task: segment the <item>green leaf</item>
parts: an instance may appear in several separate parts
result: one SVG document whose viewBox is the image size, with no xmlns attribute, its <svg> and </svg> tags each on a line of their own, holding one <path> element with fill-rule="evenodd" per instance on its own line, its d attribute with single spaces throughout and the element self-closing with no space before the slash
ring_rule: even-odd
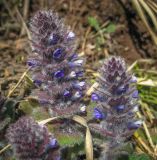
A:
<svg viewBox="0 0 157 160">
<path fill-rule="evenodd" d="M 36 107 L 40 107 L 40 105 L 37 99 L 36 99 L 32 97 L 28 97 L 27 100 L 28 100 L 30 105 L 34 108 Z"/>
<path fill-rule="evenodd" d="M 83 142 L 79 144 L 75 144 L 74 146 L 69 146 L 71 147 L 68 146 L 64 147 L 66 146 L 62 147 L 65 149 L 62 149 L 61 157 L 64 159 L 76 160 L 79 158 L 77 158 L 79 154 L 85 154 L 84 147 L 84 142 Z"/>
<path fill-rule="evenodd" d="M 106 31 L 107 33 L 111 33 L 115 32 L 116 28 L 116 25 L 112 23 L 111 23 L 106 27 Z"/>
<path fill-rule="evenodd" d="M 60 144 L 63 145 L 70 145 L 73 144 L 71 145 L 75 144 L 76 137 L 65 136 L 61 136 L 59 139 Z"/>
<path fill-rule="evenodd" d="M 7 115 L 13 119 L 14 119 L 15 113 L 15 107 L 17 104 L 17 102 L 16 101 L 11 99 L 7 99 L 5 102 L 3 107 L 5 108 L 5 113 L 3 114 Z"/>
<path fill-rule="evenodd" d="M 98 22 L 96 18 L 92 17 L 88 17 L 88 22 L 91 27 L 94 27 L 95 30 L 96 28 L 97 32 L 100 28 L 99 22 Z"/>
<path fill-rule="evenodd" d="M 139 154 L 141 155 L 135 154 L 129 156 L 129 160 L 151 160 L 149 156 L 145 154 Z"/>
<path fill-rule="evenodd" d="M 21 101 L 19 108 L 21 110 L 25 113 L 29 115 L 32 113 L 32 107 L 28 101 L 24 100 L 25 101 Z"/>
<path fill-rule="evenodd" d="M 3 120 L 1 120 L 0 125 L 0 131 L 1 131 L 11 122 L 11 118 L 9 117 L 7 117 Z"/>
<path fill-rule="evenodd" d="M 97 81 L 95 79 L 91 79 L 90 82 L 92 84 L 93 84 Z"/>
<path fill-rule="evenodd" d="M 96 40 L 97 47 L 100 47 L 100 45 L 104 44 L 104 39 L 100 38 L 102 37 L 97 37 Z"/>
<path fill-rule="evenodd" d="M 155 134 L 151 134 L 151 137 L 154 143 L 157 144 L 157 137 L 156 132 Z"/>
<path fill-rule="evenodd" d="M 45 119 L 50 118 L 49 115 L 49 113 L 45 110 L 43 109 L 45 108 L 39 107 L 35 107 L 34 109 L 33 107 L 33 111 L 31 115 L 36 121 L 40 121 Z"/>
<path fill-rule="evenodd" d="M 138 134 L 142 139 L 146 141 L 147 139 L 147 138 L 142 128 L 139 128 L 137 131 Z"/>
<path fill-rule="evenodd" d="M 60 145 L 63 146 L 71 146 L 72 144 L 72 146 L 76 144 L 81 144 L 79 143 L 83 142 L 83 137 L 81 136 L 69 135 L 71 136 L 63 134 L 60 134 L 56 135 L 56 136 Z"/>
<path fill-rule="evenodd" d="M 34 86 L 33 80 L 27 75 L 25 77 L 26 82 L 31 86 Z"/>
<path fill-rule="evenodd" d="M 25 113 L 29 115 L 32 114 L 33 110 L 33 109 L 38 108 L 40 107 L 38 101 L 35 99 L 31 97 L 28 97 L 27 100 L 25 100 L 21 101 L 19 109 L 23 111 Z"/>
</svg>

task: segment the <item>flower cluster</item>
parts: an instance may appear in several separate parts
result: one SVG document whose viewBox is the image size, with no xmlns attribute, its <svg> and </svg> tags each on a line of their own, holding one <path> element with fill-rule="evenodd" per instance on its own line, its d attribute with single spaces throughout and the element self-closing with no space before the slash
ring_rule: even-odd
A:
<svg viewBox="0 0 157 160">
<path fill-rule="evenodd" d="M 96 124 L 90 124 L 91 128 L 92 129 L 100 134 L 105 137 L 108 136 L 110 139 L 109 150 L 111 151 L 114 146 L 121 144 L 129 137 L 134 133 L 134 131 L 140 127 L 142 123 L 142 121 L 136 119 L 135 114 L 138 110 L 138 92 L 136 88 L 136 77 L 130 73 L 128 73 L 126 65 L 123 59 L 119 57 L 115 57 L 113 56 L 106 60 L 105 62 L 100 70 L 100 75 L 98 79 L 99 86 L 95 90 L 93 94 L 92 92 L 91 98 L 96 104 L 96 105 L 93 112 L 94 119 L 96 119 L 98 123 Z"/>
<path fill-rule="evenodd" d="M 60 160 L 59 146 L 56 139 L 50 134 L 49 135 L 48 129 L 44 126 L 42 126 L 35 122 L 32 118 L 26 117 L 22 117 L 14 124 L 13 124 L 8 128 L 6 136 L 12 146 L 14 153 L 15 157 L 19 159 L 20 160 L 42 160 L 40 159 L 49 160 Z"/>
<path fill-rule="evenodd" d="M 38 97 L 40 103 L 44 106 L 48 106 L 50 113 L 54 116 L 58 115 L 59 116 L 68 114 L 72 115 L 81 111 L 84 106 L 80 105 L 80 101 L 83 96 L 86 87 L 85 82 L 83 79 L 83 75 L 84 71 L 83 72 L 84 59 L 78 56 L 75 52 L 76 45 L 75 34 L 66 27 L 64 26 L 63 21 L 59 19 L 57 14 L 50 11 L 38 11 L 35 15 L 31 20 L 30 24 L 30 28 L 32 35 L 32 48 L 34 55 L 31 55 L 27 63 L 31 67 L 32 73 L 32 78 L 35 85 L 41 89 L 37 91 L 33 94 Z"/>
</svg>

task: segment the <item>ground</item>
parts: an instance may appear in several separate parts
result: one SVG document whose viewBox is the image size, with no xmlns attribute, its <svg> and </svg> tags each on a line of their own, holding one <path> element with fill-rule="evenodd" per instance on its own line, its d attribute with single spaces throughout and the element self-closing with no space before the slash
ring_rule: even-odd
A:
<svg viewBox="0 0 157 160">
<path fill-rule="evenodd" d="M 142 65 L 142 70 L 139 69 L 140 75 L 144 75 L 142 71 L 148 71 L 149 67 L 156 71 L 157 47 L 143 22 L 137 13 L 137 12 L 133 5 L 128 0 L 93 0 L 35 0 L 37 1 L 27 0 L 22 1 L 18 0 L 8 1 L 0 0 L 0 16 L 1 14 L 0 23 L 0 85 L 3 95 L 7 95 L 11 89 L 18 81 L 27 68 L 26 64 L 28 55 L 32 53 L 29 44 L 29 18 L 34 15 L 36 11 L 43 9 L 50 9 L 58 12 L 59 16 L 65 19 L 65 23 L 76 33 L 78 41 L 78 52 L 86 58 L 86 73 L 87 79 L 91 79 L 95 80 L 95 74 L 102 61 L 109 56 L 116 55 L 123 57 L 129 66 L 138 60 L 143 60 L 149 62 L 149 63 Z M 98 30 L 89 23 L 89 18 L 96 20 L 100 26 L 100 30 Z M 14 97 L 20 94 L 22 100 L 24 94 L 20 87 L 18 87 L 12 96 Z M 114 31 L 100 33 L 103 29 L 107 28 L 111 23 L 115 27 Z M 153 73 L 156 77 L 156 72 Z M 156 87 L 154 91 L 156 92 Z"/>
<path fill-rule="evenodd" d="M 135 9 L 131 5 L 131 4 L 124 0 L 123 1 L 119 0 L 118 1 L 112 0 L 85 0 L 87 1 L 81 0 L 70 1 L 66 0 L 59 0 L 55 1 L 53 0 L 51 1 L 36 1 L 28 3 L 26 2 L 13 2 L 9 3 L 5 2 L 1 2 L 1 7 L 0 42 L 1 53 L 0 74 L 0 81 L 2 85 L 2 90 L 7 90 L 11 88 L 17 81 L 26 68 L 26 63 L 27 57 L 30 51 L 27 37 L 26 32 L 23 27 L 21 20 L 21 15 L 25 21 L 28 26 L 29 22 L 29 18 L 39 9 L 44 8 L 52 9 L 58 12 L 61 17 L 65 19 L 66 22 L 72 29 L 76 34 L 78 38 L 78 51 L 84 54 L 87 60 L 87 68 L 96 69 L 99 64 L 99 60 L 101 60 L 109 55 L 119 55 L 125 58 L 129 65 L 135 61 L 142 58 L 156 58 L 156 46 L 154 45 L 150 35 L 147 30 L 147 29 L 137 14 Z M 99 50 L 96 46 L 96 39 L 92 37 L 97 32 L 88 24 L 88 17 L 93 17 L 97 19 L 101 26 L 111 22 L 116 25 L 116 31 L 110 35 L 106 35 L 106 42 L 99 47 Z"/>
</svg>

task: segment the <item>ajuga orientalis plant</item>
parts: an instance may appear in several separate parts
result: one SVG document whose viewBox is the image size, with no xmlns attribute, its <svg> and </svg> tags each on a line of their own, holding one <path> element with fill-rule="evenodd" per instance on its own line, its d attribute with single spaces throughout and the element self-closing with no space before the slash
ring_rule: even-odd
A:
<svg viewBox="0 0 157 160">
<path fill-rule="evenodd" d="M 28 64 L 31 68 L 32 72 L 32 77 L 34 84 L 39 88 L 32 94 L 37 97 L 41 105 L 48 109 L 52 116 L 56 116 L 73 115 L 77 113 L 84 112 L 85 108 L 80 102 L 81 98 L 83 97 L 86 86 L 85 87 L 85 82 L 83 79 L 83 75 L 84 71 L 83 70 L 84 60 L 76 54 L 76 40 L 75 35 L 69 28 L 64 25 L 63 20 L 59 18 L 57 14 L 51 11 L 38 11 L 35 15 L 31 20 L 30 25 L 30 29 L 32 36 L 31 43 L 32 41 L 32 48 L 33 52 L 28 60 Z"/>
<path fill-rule="evenodd" d="M 32 48 L 32 52 L 27 63 L 31 70 L 33 82 L 37 87 L 32 94 L 36 97 L 43 108 L 47 109 L 52 117 L 57 116 L 61 118 L 61 129 L 63 128 L 64 133 L 73 133 L 73 129 L 79 133 L 78 131 L 73 128 L 71 117 L 77 114 L 86 113 L 86 108 L 82 103 L 82 98 L 85 94 L 86 86 L 85 81 L 83 76 L 84 72 L 83 65 L 84 67 L 84 59 L 76 53 L 76 38 L 74 33 L 69 28 L 64 25 L 63 20 L 59 18 L 57 14 L 51 11 L 38 11 L 31 20 L 30 25 Z M 90 98 L 94 101 L 96 105 L 93 110 L 93 115 L 94 123 L 88 123 L 91 129 L 106 139 L 105 148 L 100 157 L 100 160 L 115 160 L 118 154 L 117 150 L 142 124 L 142 120 L 136 118 L 135 114 L 138 110 L 138 92 L 136 86 L 136 77 L 127 71 L 127 67 L 124 60 L 120 57 L 113 56 L 107 59 L 100 70 L 100 75 L 98 79 L 98 86 L 92 94 Z M 13 124 L 8 128 L 6 136 L 13 149 L 14 155 L 18 160 L 61 160 L 60 151 L 58 143 L 54 137 L 48 130 L 46 126 L 38 124 L 30 117 L 25 116 L 20 118 L 17 122 Z M 4 102 L 0 95 L 0 114 L 4 112 L 3 108 L 1 107 Z"/>
<path fill-rule="evenodd" d="M 138 109 L 138 92 L 136 88 L 136 77 L 127 71 L 127 68 L 125 62 L 122 58 L 113 56 L 107 59 L 100 70 L 100 75 L 98 79 L 98 83 L 99 85 L 91 95 L 91 99 L 97 103 L 93 111 L 93 116 L 97 123 L 91 123 L 90 125 L 91 129 L 103 136 L 108 138 L 106 145 L 105 150 L 100 159 L 105 160 L 113 160 L 116 156 L 115 150 L 127 140 L 127 138 L 131 136 L 135 131 L 137 129 L 141 126 L 142 122 L 135 117 L 135 113 Z"/>
<path fill-rule="evenodd" d="M 10 127 L 8 128 L 6 136 L 13 149 L 14 155 L 18 160 L 60 160 L 60 157 L 59 146 L 56 139 L 54 138 L 52 134 L 49 133 L 47 128 L 43 125 L 40 125 L 31 118 L 29 117 L 22 117 L 14 124 L 10 125 Z"/>
</svg>

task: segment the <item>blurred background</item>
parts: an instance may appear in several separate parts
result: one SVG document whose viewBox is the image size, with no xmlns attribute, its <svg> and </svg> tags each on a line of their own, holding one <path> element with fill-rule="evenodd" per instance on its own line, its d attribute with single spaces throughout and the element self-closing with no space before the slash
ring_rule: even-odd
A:
<svg viewBox="0 0 157 160">
<path fill-rule="evenodd" d="M 128 64 L 129 70 L 132 70 L 138 78 L 138 87 L 140 94 L 140 98 L 141 110 L 137 116 L 142 117 L 145 121 L 143 129 L 138 130 L 132 138 L 135 144 L 134 149 L 140 154 L 145 154 L 141 159 L 142 160 L 148 159 L 148 155 L 152 159 L 157 159 L 157 130 L 156 126 L 157 122 L 157 47 L 157 0 L 77 0 L 0 0 L 0 84 L 3 95 L 7 95 L 11 89 L 15 86 L 27 68 L 26 62 L 28 56 L 31 52 L 30 48 L 29 39 L 31 39 L 29 29 L 29 18 L 34 15 L 36 11 L 43 9 L 51 9 L 59 13 L 59 14 L 76 34 L 78 38 L 78 53 L 86 57 L 86 76 L 92 85 L 94 83 L 97 76 L 97 71 L 103 60 L 109 56 L 114 55 L 122 56 Z M 11 97 L 24 97 L 25 90 L 21 89 L 21 87 L 17 87 Z M 131 159 L 137 159 L 136 157 L 132 156 Z M 29 81 L 29 77 L 25 78 Z"/>
</svg>

